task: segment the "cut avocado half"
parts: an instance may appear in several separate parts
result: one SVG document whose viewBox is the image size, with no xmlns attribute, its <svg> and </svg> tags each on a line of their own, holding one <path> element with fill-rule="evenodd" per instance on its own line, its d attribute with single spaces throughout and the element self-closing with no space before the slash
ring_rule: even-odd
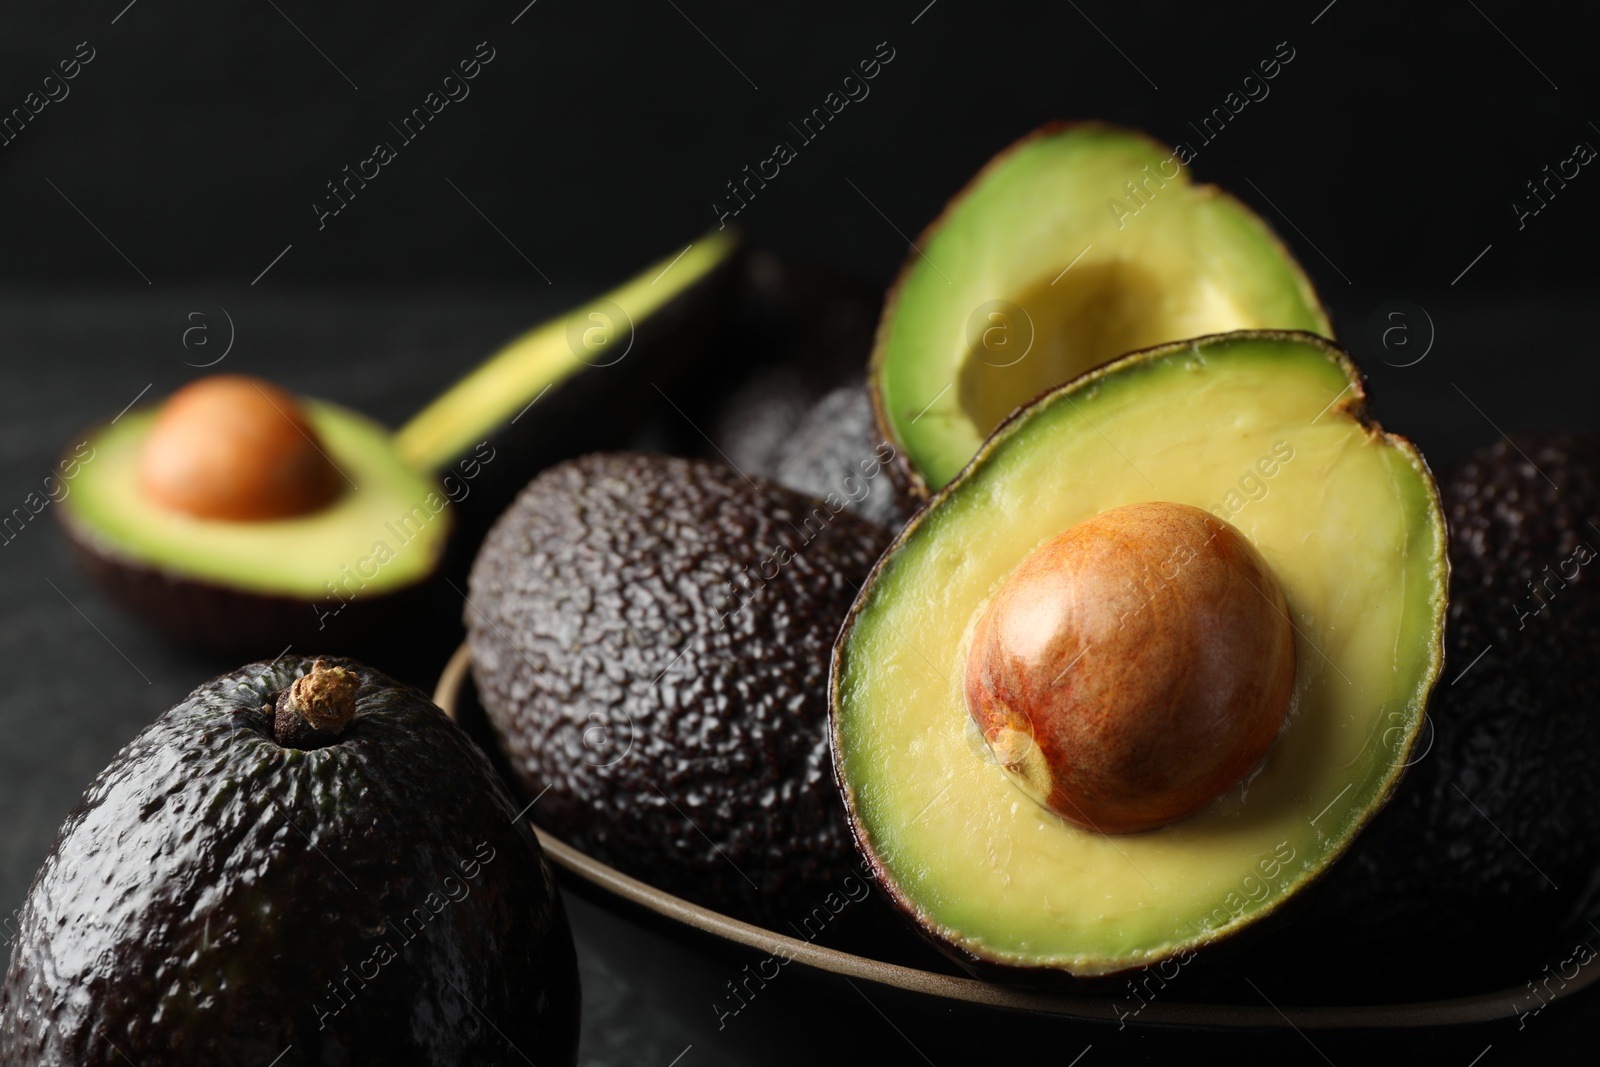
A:
<svg viewBox="0 0 1600 1067">
<path fill-rule="evenodd" d="M 401 461 L 388 430 L 361 415 L 325 402 L 305 400 L 304 411 L 329 458 L 348 483 L 331 504 L 308 514 L 275 520 L 242 522 L 194 517 L 153 502 L 138 484 L 139 453 L 157 416 L 154 407 L 131 412 L 90 436 L 96 458 L 82 467 L 63 511 L 74 536 L 108 553 L 173 574 L 254 593 L 308 599 L 326 598 L 345 580 L 341 569 L 360 570 L 361 595 L 373 596 L 420 581 L 434 569 L 444 546 L 451 522 L 445 498 L 433 477 Z M 379 539 L 393 547 L 384 560 L 368 560 Z"/>
<path fill-rule="evenodd" d="M 1123 354 L 1169 341 L 1235 330 L 1265 328 L 1305 330 L 1332 337 L 1330 324 L 1305 273 L 1267 225 L 1248 207 L 1213 185 L 1191 185 L 1186 157 L 1135 131 L 1098 123 L 1052 123 L 998 154 L 925 230 L 888 295 L 872 357 L 873 393 L 883 431 L 907 459 L 900 473 L 918 496 L 942 486 L 966 464 L 986 436 L 1014 409 L 1051 387 Z"/>
<path fill-rule="evenodd" d="M 279 409 L 266 420 L 316 465 L 329 465 L 330 492 L 288 493 L 310 502 L 263 519 L 195 514 L 151 492 L 147 447 L 167 408 L 151 406 L 125 413 L 86 436 L 92 462 L 77 454 L 72 490 L 57 510 L 77 557 L 114 600 L 186 644 L 235 652 L 276 653 L 287 642 L 326 640 L 328 620 L 338 616 L 341 639 L 410 607 L 391 597 L 418 590 L 440 570 L 450 532 L 474 538 L 523 482 L 548 463 L 593 448 L 615 413 L 648 402 L 650 381 L 667 379 L 712 342 L 736 274 L 740 240 L 730 231 L 710 233 L 616 288 L 512 340 L 394 434 L 356 413 L 322 401 L 292 397 L 257 379 L 232 378 L 232 393 Z M 168 437 L 166 485 L 192 497 L 188 465 L 193 456 L 225 451 L 208 428 L 232 429 L 225 414 L 211 408 L 206 419 Z M 217 378 L 191 383 L 180 396 Z"/>
<path fill-rule="evenodd" d="M 1392 794 L 1423 722 L 1426 701 L 1441 668 L 1448 575 L 1445 527 L 1435 484 L 1419 452 L 1368 418 L 1359 371 L 1341 350 L 1308 332 L 1250 331 L 1174 343 L 1135 353 L 1047 393 L 1003 423 L 963 471 L 905 527 L 864 586 L 834 650 L 831 705 L 835 769 L 859 843 L 892 897 L 925 932 L 966 958 L 1091 976 L 1139 967 L 1215 942 L 1270 915 L 1332 863 Z M 1276 574 L 1293 628 L 1296 665 L 1285 722 L 1262 763 L 1244 780 L 1189 816 L 1143 833 L 1100 833 L 1063 819 L 1029 796 L 999 765 L 968 712 L 962 675 L 979 621 L 1006 581 L 1036 549 L 1089 518 L 1150 500 L 1193 506 L 1232 525 Z"/>
</svg>

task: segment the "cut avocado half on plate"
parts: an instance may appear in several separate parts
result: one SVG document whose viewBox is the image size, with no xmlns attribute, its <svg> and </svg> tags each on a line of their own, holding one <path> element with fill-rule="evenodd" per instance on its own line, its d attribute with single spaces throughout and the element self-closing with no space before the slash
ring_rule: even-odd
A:
<svg viewBox="0 0 1600 1067">
<path fill-rule="evenodd" d="M 1306 275 L 1271 229 L 1250 208 L 1213 185 L 1191 185 L 1186 158 L 1141 133 L 1099 123 L 1055 123 L 1024 138 L 997 155 L 922 234 L 888 295 L 872 357 L 873 393 L 883 431 L 907 460 L 899 472 L 918 496 L 939 488 L 967 463 L 984 439 L 1012 410 L 1048 389 L 1124 353 L 1179 339 L 1244 329 L 1297 329 L 1332 337 L 1328 319 Z"/>
<path fill-rule="evenodd" d="M 1313 882 L 1391 796 L 1424 720 L 1425 703 L 1440 671 L 1448 578 L 1445 527 L 1434 482 L 1418 451 L 1368 418 L 1359 373 L 1344 352 L 1308 332 L 1250 331 L 1166 345 L 1129 355 L 1044 395 L 1006 421 L 901 533 L 865 584 L 835 647 L 831 701 L 835 768 L 860 844 L 894 900 L 929 934 L 964 958 L 1092 976 L 1139 967 L 1212 943 L 1262 919 Z M 1223 575 L 1254 575 L 1244 563 L 1258 556 L 1280 587 L 1295 665 L 1280 728 L 1259 764 L 1192 812 L 1166 813 L 1144 832 L 1101 832 L 1034 799 L 1066 774 L 1049 741 L 1059 710 L 1019 689 L 1012 692 L 1015 731 L 977 727 L 969 670 L 992 606 L 1066 534 L 1109 522 L 1076 559 L 1124 538 L 1115 516 L 1163 506 L 1206 528 L 1235 530 L 1252 551 L 1225 544 Z M 1095 679 L 1184 678 L 1192 669 L 1250 677 L 1260 666 L 1210 638 L 1211 612 L 1249 603 L 1249 593 L 1186 601 L 1207 575 L 1181 543 L 1147 568 L 1117 573 L 1094 602 L 1037 598 L 1017 656 L 1060 664 L 1048 694 L 1092 695 Z M 1117 751 L 1099 761 L 1114 786 L 1139 791 L 1168 769 L 1155 741 L 1149 753 Z M 1114 700 L 1100 710 L 1111 728 L 1084 735 L 1091 758 L 1129 732 Z M 1175 765 L 1213 760 L 1211 744 L 1197 737 Z M 1152 638 L 1131 647 L 1119 637 L 1127 627 Z M 1251 615 L 1269 631 L 1278 608 Z M 1082 792 L 1101 786 L 1085 771 Z M 1272 598 L 1257 575 L 1262 606 Z"/>
<path fill-rule="evenodd" d="M 327 636 L 328 622 L 337 617 L 341 638 L 407 607 L 394 597 L 416 592 L 439 571 L 452 530 L 469 538 L 484 529 L 518 487 L 545 464 L 592 448 L 619 411 L 626 412 L 654 395 L 649 388 L 711 343 L 735 276 L 740 243 L 732 232 L 709 234 L 622 285 L 514 339 L 394 434 L 363 416 L 322 401 L 291 396 L 263 381 L 221 375 L 192 383 L 162 406 L 135 409 L 88 433 L 89 463 L 78 453 L 77 477 L 58 511 L 79 560 L 117 602 L 186 644 L 220 650 L 274 654 L 287 643 Z"/>
</svg>

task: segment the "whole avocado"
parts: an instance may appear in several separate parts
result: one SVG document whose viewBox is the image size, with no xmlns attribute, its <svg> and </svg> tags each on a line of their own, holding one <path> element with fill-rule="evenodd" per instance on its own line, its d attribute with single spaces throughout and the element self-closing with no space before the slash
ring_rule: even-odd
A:
<svg viewBox="0 0 1600 1067">
<path fill-rule="evenodd" d="M 860 378 L 869 354 L 881 303 L 881 292 L 834 274 L 758 250 L 747 257 L 740 280 L 741 289 L 727 333 L 732 340 L 711 378 L 727 387 L 705 391 L 684 400 L 696 425 L 707 425 L 715 453 L 746 474 L 778 480 L 777 465 L 812 408 L 829 391 Z M 697 433 L 681 441 L 682 447 L 698 451 L 705 443 Z M 751 360 L 751 352 L 761 352 L 761 360 Z"/>
<path fill-rule="evenodd" d="M 834 494 L 851 511 L 895 531 L 902 526 L 916 508 L 904 490 L 891 477 L 865 477 L 866 472 L 879 468 L 895 459 L 896 449 L 879 435 L 870 395 L 864 381 L 856 381 L 827 393 L 813 405 L 779 449 L 775 479 L 782 484 L 822 499 Z"/>
<path fill-rule="evenodd" d="M 423 694 L 350 660 L 289 656 L 240 668 L 199 687 L 135 737 L 83 794 L 32 884 L 0 995 L 0 1061 L 9 1064 L 331 1064 L 575 1062 L 579 998 L 574 947 L 563 908 L 536 840 L 482 754 Z"/>
<path fill-rule="evenodd" d="M 1451 530 L 1451 580 L 1446 673 L 1429 710 L 1431 733 L 1423 735 L 1392 803 L 1326 881 L 1284 946 L 1295 986 L 1328 982 L 1327 995 L 1428 997 L 1480 991 L 1487 983 L 1537 980 L 1547 954 L 1568 955 L 1580 938 L 1592 937 L 1600 872 L 1600 781 L 1593 768 L 1600 759 L 1600 674 L 1592 665 L 1600 641 L 1600 434 L 1517 434 L 1481 451 L 1445 479 L 1441 492 Z M 1348 961 L 1358 975 L 1341 966 L 1306 968 L 1306 958 Z"/>
<path fill-rule="evenodd" d="M 494 527 L 474 563 L 465 613 L 477 689 L 499 742 L 533 804 L 532 817 L 584 852 L 668 891 L 754 921 L 777 925 L 813 908 L 857 863 L 830 766 L 826 688 L 832 642 L 860 584 L 888 538 L 886 531 L 849 513 L 714 462 L 635 454 L 600 454 L 561 464 L 536 477 Z"/>
</svg>

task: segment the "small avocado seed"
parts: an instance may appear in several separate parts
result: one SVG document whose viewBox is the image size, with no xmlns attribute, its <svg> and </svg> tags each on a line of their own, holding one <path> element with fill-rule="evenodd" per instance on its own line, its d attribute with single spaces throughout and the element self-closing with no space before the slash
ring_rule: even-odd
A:
<svg viewBox="0 0 1600 1067">
<path fill-rule="evenodd" d="M 139 486 L 148 497 L 166 507 L 202 518 L 245 522 L 286 518 L 310 513 L 328 504 L 340 493 L 342 480 L 294 396 L 265 381 L 240 375 L 217 375 L 194 381 L 171 396 L 158 412 L 139 456 Z"/>
<path fill-rule="evenodd" d="M 1000 765 L 1029 796 L 1075 825 L 1106 833 L 1136 832 L 1166 825 L 1198 810 L 1244 779 L 1263 760 L 1285 720 L 1295 675 L 1294 636 L 1282 590 L 1266 561 L 1234 526 L 1193 506 L 1152 501 L 1108 510 L 1071 527 L 1036 549 L 1007 579 L 977 624 L 964 675 L 966 706 Z"/>
</svg>

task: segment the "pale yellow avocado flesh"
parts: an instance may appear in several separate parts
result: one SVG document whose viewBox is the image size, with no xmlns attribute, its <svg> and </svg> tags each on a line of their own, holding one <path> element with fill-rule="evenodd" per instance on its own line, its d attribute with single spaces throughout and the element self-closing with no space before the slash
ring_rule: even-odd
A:
<svg viewBox="0 0 1600 1067">
<path fill-rule="evenodd" d="M 1125 353 L 1184 338 L 1254 328 L 1305 330 L 1331 337 L 1331 327 L 1304 272 L 1264 222 L 1243 204 L 1212 186 L 1193 185 L 1180 157 L 1140 133 L 1098 124 L 1079 124 L 1044 130 L 1002 152 L 926 231 L 891 294 L 874 353 L 875 382 L 888 427 L 927 486 L 935 490 L 955 475 L 1005 416 L 1043 391 Z"/>
<path fill-rule="evenodd" d="M 110 555 L 178 576 L 258 593 L 313 600 L 375 595 L 419 582 L 435 569 L 451 524 L 448 500 L 431 475 L 414 470 L 397 455 L 390 432 L 373 420 L 325 402 L 303 398 L 304 411 L 325 453 L 341 473 L 342 492 L 330 505 L 307 515 L 272 521 L 242 522 L 198 518 L 160 505 L 140 490 L 138 455 L 157 412 L 153 407 L 130 412 L 95 432 L 93 461 L 84 466 L 63 506 L 65 519 L 76 533 Z"/>
<path fill-rule="evenodd" d="M 1335 858 L 1392 791 L 1420 729 L 1428 694 L 1438 675 L 1448 576 L 1444 523 L 1431 475 L 1411 445 L 1365 422 L 1359 382 L 1342 352 L 1307 334 L 1255 333 L 1180 343 L 1129 357 L 1045 396 L 998 430 L 967 469 L 902 532 L 866 585 L 837 646 L 833 694 L 836 767 L 861 839 L 897 900 L 930 932 L 975 957 L 1094 976 L 1148 964 L 1235 932 L 1273 910 Z M 1139 834 L 1103 835 L 1068 824 L 1026 796 L 995 763 L 967 714 L 961 681 L 973 627 L 1008 574 L 1037 546 L 1091 514 L 1150 499 L 1192 504 L 1230 520 L 1263 554 L 1283 588 L 1296 634 L 1297 674 L 1287 724 L 1257 775 L 1199 812 L 1164 828 Z"/>
</svg>

